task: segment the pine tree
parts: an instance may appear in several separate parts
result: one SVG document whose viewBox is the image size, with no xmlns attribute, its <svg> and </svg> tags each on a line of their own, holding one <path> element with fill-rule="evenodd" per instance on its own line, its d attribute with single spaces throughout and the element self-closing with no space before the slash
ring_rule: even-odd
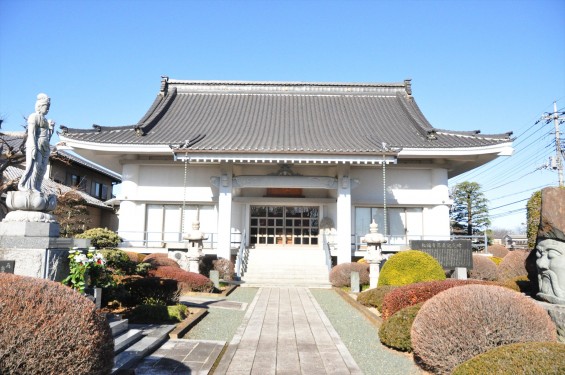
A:
<svg viewBox="0 0 565 375">
<path fill-rule="evenodd" d="M 452 231 L 456 232 L 458 228 L 466 228 L 466 235 L 472 235 L 483 234 L 486 229 L 490 224 L 488 208 L 488 201 L 481 190 L 481 186 L 475 182 L 468 182 L 464 181 L 454 186 L 452 190 L 453 204 L 451 208 L 451 214 Z"/>
</svg>

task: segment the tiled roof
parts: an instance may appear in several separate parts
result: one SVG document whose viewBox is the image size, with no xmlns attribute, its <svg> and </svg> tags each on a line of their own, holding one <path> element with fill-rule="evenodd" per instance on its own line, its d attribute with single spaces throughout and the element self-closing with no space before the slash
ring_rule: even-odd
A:
<svg viewBox="0 0 565 375">
<path fill-rule="evenodd" d="M 51 157 L 56 156 L 62 157 L 68 159 L 73 162 L 83 166 L 113 179 L 114 181 L 118 183 L 122 181 L 120 175 L 106 169 L 83 158 L 73 154 L 64 150 L 60 150 L 53 148 L 51 152 Z"/>
<path fill-rule="evenodd" d="M 111 207 L 103 202 L 104 201 L 99 200 L 80 190 L 74 189 L 65 185 L 56 182 L 46 177 L 42 180 L 41 190 L 43 193 L 61 195 L 73 190 L 77 193 L 83 198 L 84 198 L 88 205 L 102 208 L 107 209 L 111 209 Z M 5 181 L 16 179 L 21 177 L 24 172 L 24 170 L 16 167 L 8 166 L 4 173 L 3 177 Z"/>
<path fill-rule="evenodd" d="M 279 153 L 355 153 L 359 154 L 383 152 L 383 141 L 388 147 L 405 148 L 450 148 L 487 146 L 508 142 L 511 134 L 483 135 L 476 131 L 464 132 L 435 129 L 428 122 L 413 99 L 409 80 L 402 83 L 384 84 L 344 84 L 336 83 L 183 81 L 164 79 L 156 99 L 144 117 L 135 125 L 115 127 L 95 126 L 88 130 L 62 127 L 62 136 L 72 140 L 104 144 L 165 145 L 198 152 Z"/>
</svg>

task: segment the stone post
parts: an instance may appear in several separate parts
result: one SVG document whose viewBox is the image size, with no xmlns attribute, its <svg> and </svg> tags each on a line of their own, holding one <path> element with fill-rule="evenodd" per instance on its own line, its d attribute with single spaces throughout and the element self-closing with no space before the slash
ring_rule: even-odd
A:
<svg viewBox="0 0 565 375">
<path fill-rule="evenodd" d="M 368 248 L 367 253 L 365 257 L 370 266 L 370 289 L 377 288 L 380 270 L 380 264 L 383 260 L 381 244 L 386 242 L 383 235 L 378 232 L 378 226 L 373 219 L 370 225 L 370 232 L 361 241 L 367 243 Z"/>
</svg>

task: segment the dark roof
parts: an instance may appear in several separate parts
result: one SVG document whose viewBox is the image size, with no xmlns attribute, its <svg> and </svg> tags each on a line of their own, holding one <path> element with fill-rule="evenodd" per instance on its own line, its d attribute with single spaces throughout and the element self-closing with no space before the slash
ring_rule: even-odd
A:
<svg viewBox="0 0 565 375">
<path fill-rule="evenodd" d="M 89 169 L 97 172 L 110 178 L 116 182 L 122 182 L 120 175 L 100 166 L 85 159 L 81 157 L 66 151 L 67 150 L 60 150 L 52 147 L 51 157 L 56 156 L 68 159 L 74 163 L 78 164 Z"/>
<path fill-rule="evenodd" d="M 0 153 L 4 153 L 9 151 L 14 152 L 22 151 L 20 150 L 25 146 L 24 144 L 26 140 L 26 132 L 0 132 Z"/>
<path fill-rule="evenodd" d="M 388 147 L 405 148 L 443 148 L 488 146 L 508 142 L 511 134 L 483 135 L 478 131 L 464 132 L 435 129 L 429 124 L 412 97 L 410 79 L 401 83 L 375 84 L 277 82 L 170 81 L 166 76 L 162 81 L 160 92 L 145 116 L 135 125 L 112 127 L 95 125 L 89 130 L 61 127 L 63 136 L 69 139 L 93 143 L 147 145 L 166 145 L 201 152 L 214 152 L 263 153 L 267 152 L 314 153 L 371 153 L 383 151 L 383 141 Z"/>
</svg>

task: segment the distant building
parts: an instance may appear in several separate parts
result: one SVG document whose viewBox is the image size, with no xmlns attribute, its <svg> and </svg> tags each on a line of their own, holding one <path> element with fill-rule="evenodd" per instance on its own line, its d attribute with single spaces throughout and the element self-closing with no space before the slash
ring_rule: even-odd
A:
<svg viewBox="0 0 565 375">
<path fill-rule="evenodd" d="M 125 240 L 124 245 L 144 251 L 154 251 L 180 239 L 197 217 L 209 238 L 209 251 L 228 259 L 243 232 L 246 244 L 252 247 L 286 248 L 292 246 L 322 250 L 330 241 L 338 263 L 349 262 L 359 247 L 359 239 L 368 232 L 371 221 L 375 220 L 388 239 L 387 247 L 406 248 L 410 239 L 448 239 L 450 234 L 448 179 L 512 152 L 511 133 L 494 135 L 438 129 L 429 124 L 413 99 L 410 79 L 400 83 L 381 84 L 270 82 L 184 81 L 164 78 L 155 101 L 137 124 L 113 127 L 95 125 L 90 130 L 61 127 L 60 137 L 62 144 L 122 176 L 119 234 Z"/>
<path fill-rule="evenodd" d="M 528 249 L 528 239 L 526 234 L 506 234 L 502 239 L 502 244 L 509 249 L 513 250 L 514 249 Z"/>
</svg>

